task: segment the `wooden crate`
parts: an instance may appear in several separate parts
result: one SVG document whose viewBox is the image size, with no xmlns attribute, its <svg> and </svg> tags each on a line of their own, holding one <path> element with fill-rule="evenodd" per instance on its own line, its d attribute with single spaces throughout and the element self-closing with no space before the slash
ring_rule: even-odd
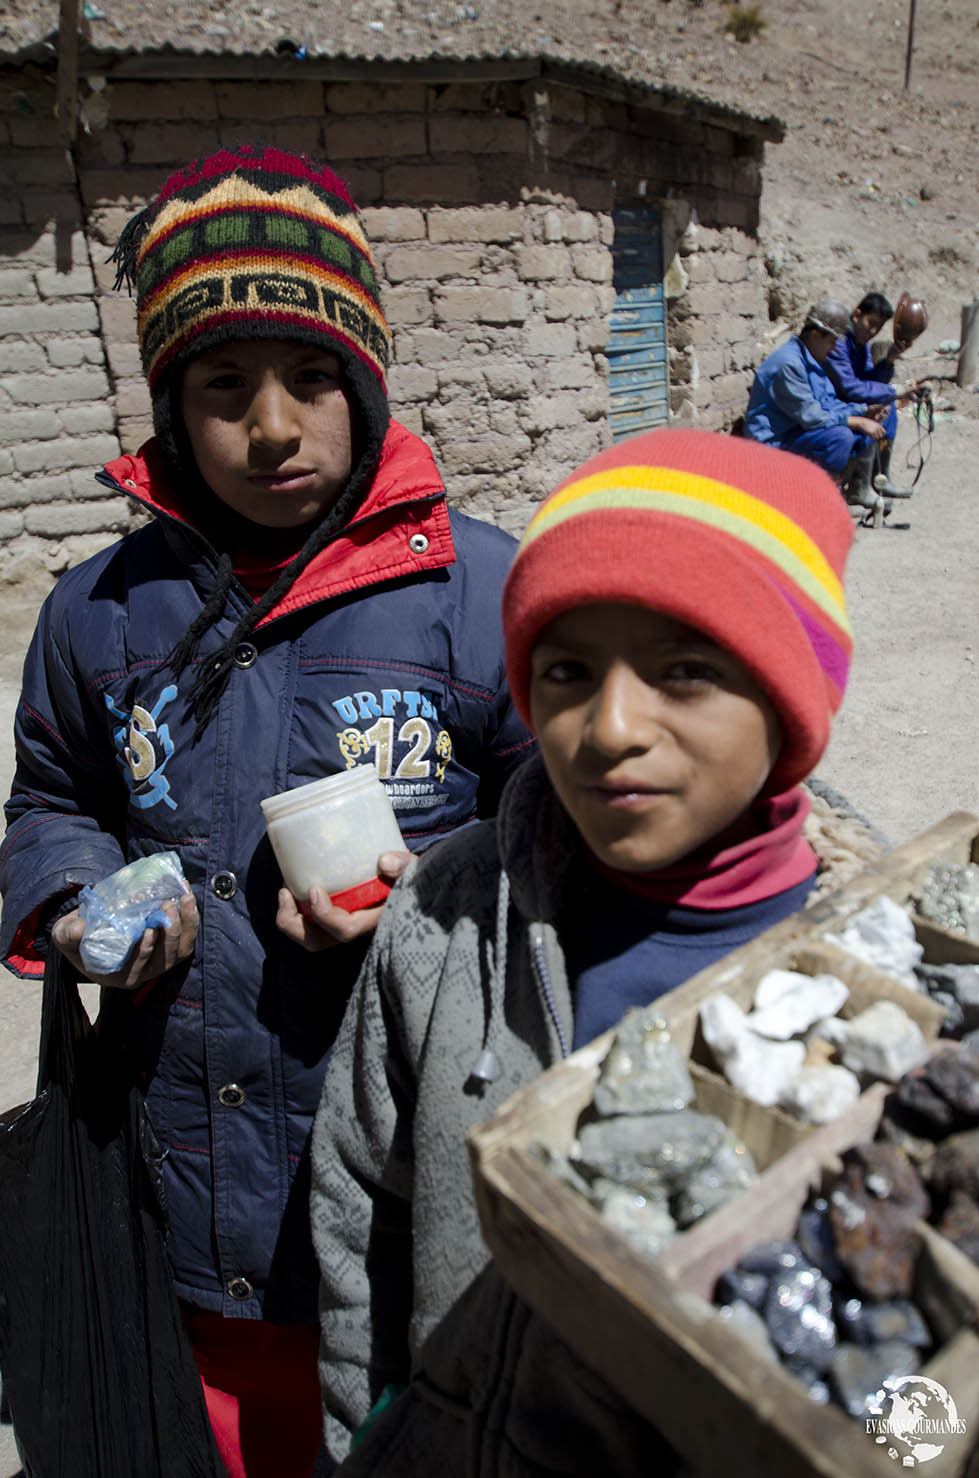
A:
<svg viewBox="0 0 979 1478">
<path fill-rule="evenodd" d="M 881 1478 L 896 1466 L 843 1411 L 814 1405 L 788 1373 L 759 1358 L 715 1315 L 704 1297 L 720 1270 L 733 1264 L 750 1244 L 789 1229 L 810 1188 L 842 1149 L 874 1134 L 888 1085 L 873 1085 L 846 1116 L 814 1129 L 747 1101 L 697 1057 L 699 1005 L 722 988 L 745 1004 L 762 973 L 776 965 L 838 973 L 852 989 L 851 1013 L 883 994 L 906 1005 L 930 1038 L 938 1032 L 942 1013 L 928 999 L 833 949 L 822 939 L 883 891 L 903 904 L 919 868 L 938 858 L 965 861 L 975 852 L 979 819 L 959 812 L 872 866 L 837 893 L 777 926 L 658 1001 L 680 1048 L 691 1053 L 698 1108 L 719 1114 L 746 1140 L 764 1170 L 759 1182 L 687 1231 L 659 1259 L 644 1259 L 528 1151 L 535 1142 L 566 1151 L 614 1033 L 607 1033 L 541 1075 L 468 1136 L 476 1197 L 484 1237 L 507 1280 L 633 1405 L 699 1470 L 716 1473 L 720 1458 L 727 1478 Z M 921 1227 L 922 1268 L 934 1266 L 947 1305 L 959 1310 L 959 1322 L 927 1370 L 951 1392 L 968 1424 L 967 1438 L 948 1441 L 943 1455 L 928 1465 L 933 1478 L 963 1475 L 967 1452 L 979 1438 L 979 1270 L 930 1228 Z"/>
</svg>

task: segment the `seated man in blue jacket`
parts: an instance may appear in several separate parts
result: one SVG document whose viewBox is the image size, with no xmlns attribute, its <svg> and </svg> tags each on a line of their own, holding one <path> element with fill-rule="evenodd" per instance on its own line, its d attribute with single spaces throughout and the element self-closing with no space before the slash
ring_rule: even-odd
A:
<svg viewBox="0 0 979 1478">
<path fill-rule="evenodd" d="M 872 291 L 866 294 L 851 314 L 849 329 L 837 341 L 827 358 L 825 367 L 840 399 L 849 403 L 857 402 L 883 408 L 884 418 L 882 422 L 886 440 L 879 442 L 877 453 L 881 477 L 875 483 L 877 490 L 887 497 L 909 497 L 911 490 L 894 487 L 889 478 L 890 459 L 898 427 L 897 409 L 905 397 L 914 395 L 917 387 L 913 385 L 901 392 L 891 383 L 896 362 L 910 345 L 896 334 L 886 353 L 875 362 L 869 345 L 893 316 L 893 307 L 882 293 Z"/>
<path fill-rule="evenodd" d="M 842 303 L 826 298 L 809 308 L 801 331 L 767 357 L 757 369 L 748 402 L 744 434 L 751 439 L 802 455 L 822 466 L 845 489 L 847 500 L 871 509 L 878 496 L 872 483 L 875 444 L 886 436 L 879 419 L 882 409 L 841 400 L 826 370 L 826 362 L 837 341 L 849 331 L 850 314 Z"/>
</svg>

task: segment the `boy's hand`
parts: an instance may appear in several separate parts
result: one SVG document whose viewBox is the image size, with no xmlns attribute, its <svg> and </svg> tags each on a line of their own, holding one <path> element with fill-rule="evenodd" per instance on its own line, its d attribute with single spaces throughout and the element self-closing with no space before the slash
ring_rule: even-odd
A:
<svg viewBox="0 0 979 1478">
<path fill-rule="evenodd" d="M 347 943 L 373 932 L 377 925 L 384 905 L 350 912 L 333 904 L 328 894 L 320 888 L 311 889 L 305 912 L 301 910 L 295 898 L 284 886 L 278 896 L 277 927 L 291 940 L 311 952 L 316 952 L 338 944 Z M 387 851 L 378 858 L 377 875 L 392 885 L 401 876 L 414 856 L 410 851 Z"/>
<path fill-rule="evenodd" d="M 122 970 L 106 975 L 97 975 L 86 969 L 82 961 L 79 948 L 86 925 L 76 910 L 57 920 L 52 929 L 51 937 L 54 944 L 76 968 L 84 979 L 108 988 L 136 990 L 169 970 L 192 955 L 198 930 L 199 918 L 193 893 L 189 891 L 178 901 L 165 904 L 163 910 L 171 922 L 168 928 L 160 927 L 146 930 L 132 950 Z"/>
</svg>

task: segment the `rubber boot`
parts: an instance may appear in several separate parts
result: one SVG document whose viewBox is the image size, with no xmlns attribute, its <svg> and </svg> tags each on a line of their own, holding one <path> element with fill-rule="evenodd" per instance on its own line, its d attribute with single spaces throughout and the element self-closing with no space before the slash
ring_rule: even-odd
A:
<svg viewBox="0 0 979 1478">
<path fill-rule="evenodd" d="M 891 447 L 888 445 L 879 452 L 879 471 L 873 478 L 873 487 L 880 495 L 890 499 L 906 499 L 912 496 L 913 489 L 909 488 L 905 489 L 896 486 L 890 481 L 889 474 L 891 455 Z"/>
<path fill-rule="evenodd" d="M 878 495 L 872 484 L 872 478 L 874 459 L 874 448 L 870 447 L 851 459 L 844 470 L 842 478 L 842 488 L 846 502 L 872 510 L 876 504 Z"/>
</svg>

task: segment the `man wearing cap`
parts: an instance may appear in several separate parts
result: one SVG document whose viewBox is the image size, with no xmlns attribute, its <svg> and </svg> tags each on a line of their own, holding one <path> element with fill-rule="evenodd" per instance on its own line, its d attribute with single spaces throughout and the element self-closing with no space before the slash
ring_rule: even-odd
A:
<svg viewBox="0 0 979 1478">
<path fill-rule="evenodd" d="M 862 402 L 842 402 L 826 369 L 826 363 L 837 341 L 850 327 L 850 313 L 842 303 L 825 297 L 810 307 L 801 330 L 766 358 L 757 369 L 748 402 L 744 431 L 747 437 L 809 458 L 827 470 L 839 484 L 847 486 L 847 500 L 871 508 L 878 497 L 872 485 L 874 447 L 886 434 L 877 417 L 881 411 Z"/>
</svg>

